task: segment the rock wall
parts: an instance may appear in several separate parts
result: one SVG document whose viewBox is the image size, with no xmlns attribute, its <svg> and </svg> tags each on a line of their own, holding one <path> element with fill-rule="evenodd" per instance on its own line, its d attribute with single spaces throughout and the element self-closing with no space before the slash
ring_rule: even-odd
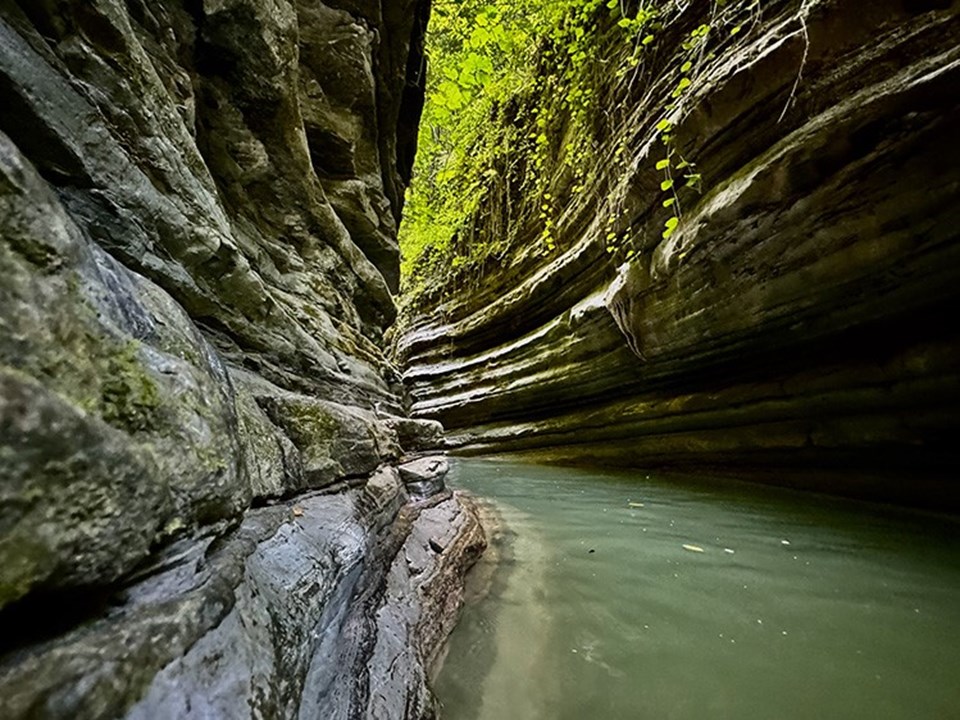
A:
<svg viewBox="0 0 960 720">
<path fill-rule="evenodd" d="M 421 717 L 431 713 L 423 666 L 437 639 L 420 631 L 417 616 L 378 626 L 383 607 L 415 614 L 430 604 L 411 582 L 398 600 L 388 588 L 407 562 L 400 549 L 416 532 L 419 509 L 388 464 L 437 437 L 435 425 L 383 418 L 401 410 L 397 373 L 381 353 L 383 329 L 394 320 L 399 256 L 395 237 L 422 104 L 423 34 L 429 8 L 427 0 L 0 0 L 0 500 L 0 716 L 16 717 L 384 717 L 370 702 L 390 705 L 389 717 Z M 422 582 L 436 573 L 462 576 L 464 547 L 480 544 L 472 512 L 459 499 L 447 499 L 458 550 L 421 563 Z M 404 658 L 378 650 L 384 634 L 403 640 Z"/>
<path fill-rule="evenodd" d="M 603 100 L 595 120 L 608 124 L 587 189 L 577 188 L 569 170 L 556 156 L 547 195 L 520 197 L 503 167 L 474 224 L 475 241 L 492 243 L 511 226 L 516 240 L 507 254 L 439 286 L 408 311 L 396 344 L 418 416 L 443 421 L 451 444 L 466 453 L 521 452 L 552 460 L 723 472 L 805 487 L 941 506 L 958 503 L 956 432 L 960 423 L 960 338 L 954 318 L 960 302 L 960 148 L 955 139 L 960 131 L 960 4 L 946 0 L 855 2 L 851 0 L 779 0 L 743 6 L 743 17 L 699 58 L 691 87 L 676 89 L 683 58 L 672 52 L 713 19 L 710 2 L 687 3 L 656 34 L 638 70 L 615 76 L 616 56 L 594 90 Z M 658 124 L 669 118 L 675 145 L 702 175 L 703 193 L 685 201 L 680 226 L 664 240 L 663 175 L 655 166 L 663 152 Z M 543 252 L 541 202 L 555 229 L 557 251 Z M 613 238 L 629 237 L 631 252 L 607 252 Z"/>
</svg>

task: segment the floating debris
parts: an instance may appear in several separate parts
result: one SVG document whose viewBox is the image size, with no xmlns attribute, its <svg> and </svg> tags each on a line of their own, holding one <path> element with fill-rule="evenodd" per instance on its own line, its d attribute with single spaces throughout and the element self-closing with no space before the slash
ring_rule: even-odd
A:
<svg viewBox="0 0 960 720">
<path fill-rule="evenodd" d="M 701 547 L 696 545 L 688 544 L 682 544 L 683 549 L 693 552 L 703 553 L 706 551 Z"/>
<path fill-rule="evenodd" d="M 784 539 L 782 540 L 781 541 L 781 545 L 788 546 L 791 544 L 789 540 Z"/>
<path fill-rule="evenodd" d="M 735 552 L 733 549 L 729 548 L 724 548 L 724 552 L 728 554 L 735 554 Z"/>
<path fill-rule="evenodd" d="M 644 503 L 634 502 L 628 502 L 628 506 L 630 507 L 637 508 L 641 508 L 645 507 Z"/>
</svg>

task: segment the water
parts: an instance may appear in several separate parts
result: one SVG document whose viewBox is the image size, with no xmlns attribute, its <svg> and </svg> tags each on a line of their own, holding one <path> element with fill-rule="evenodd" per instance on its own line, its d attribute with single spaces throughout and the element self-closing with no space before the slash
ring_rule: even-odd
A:
<svg viewBox="0 0 960 720">
<path fill-rule="evenodd" d="M 937 516 L 744 484 L 684 481 L 472 459 L 455 465 L 452 482 L 492 501 L 506 525 L 492 552 L 502 554 L 484 598 L 466 608 L 436 685 L 446 720 L 707 720 L 960 719 L 960 523 Z"/>
</svg>

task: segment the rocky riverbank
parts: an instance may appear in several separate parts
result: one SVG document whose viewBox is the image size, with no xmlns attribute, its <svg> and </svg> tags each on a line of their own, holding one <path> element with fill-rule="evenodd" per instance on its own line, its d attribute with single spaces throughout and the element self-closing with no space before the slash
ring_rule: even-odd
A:
<svg viewBox="0 0 960 720">
<path fill-rule="evenodd" d="M 446 491 L 412 501 L 396 469 L 386 466 L 350 489 L 309 493 L 289 501 L 249 511 L 236 528 L 172 544 L 119 588 L 64 608 L 55 597 L 20 605 L 4 615 L 5 654 L 0 665 L 0 707 L 3 717 L 138 718 L 239 717 L 351 718 L 356 717 L 432 718 L 434 704 L 426 684 L 429 667 L 455 623 L 462 599 L 464 576 L 486 544 L 473 503 L 459 494 Z M 8 646 L 17 639 L 26 640 L 35 625 L 48 637 L 16 648 Z"/>
</svg>

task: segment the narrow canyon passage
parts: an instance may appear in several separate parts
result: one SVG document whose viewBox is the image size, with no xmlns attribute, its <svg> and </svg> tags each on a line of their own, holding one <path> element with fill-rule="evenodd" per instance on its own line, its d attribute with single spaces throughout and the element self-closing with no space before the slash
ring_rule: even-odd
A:
<svg viewBox="0 0 960 720">
<path fill-rule="evenodd" d="M 437 720 L 571 718 L 957 718 L 960 481 L 960 0 L 0 0 L 0 720 Z"/>
<path fill-rule="evenodd" d="M 960 184 L 958 10 L 956 2 L 817 2 L 535 3 L 520 13 L 503 2 L 467 3 L 455 11 L 440 3 L 427 40 L 433 63 L 415 173 L 400 234 L 405 260 L 401 312 L 393 340 L 411 395 L 413 415 L 443 422 L 449 444 L 468 454 L 508 452 L 544 460 L 609 466 L 683 468 L 942 509 L 958 505 L 959 324 L 960 259 L 957 240 Z M 488 28 L 495 23 L 509 33 L 542 38 L 530 48 L 500 44 Z"/>
</svg>

